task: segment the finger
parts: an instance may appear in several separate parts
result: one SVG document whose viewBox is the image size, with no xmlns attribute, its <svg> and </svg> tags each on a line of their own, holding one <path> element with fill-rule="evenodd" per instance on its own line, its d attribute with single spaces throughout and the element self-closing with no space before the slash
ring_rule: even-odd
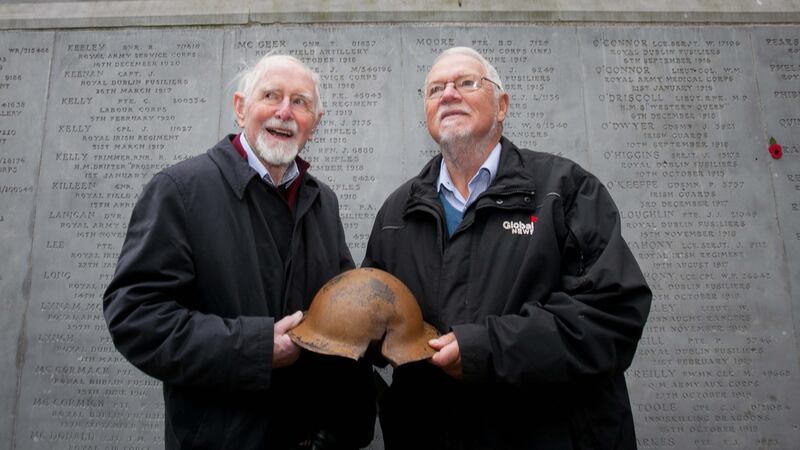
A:
<svg viewBox="0 0 800 450">
<path fill-rule="evenodd" d="M 457 361 L 460 356 L 459 348 L 455 342 L 451 342 L 446 345 L 442 347 L 439 351 L 432 356 L 432 360 L 434 363 L 436 365 L 443 368 L 449 366 L 453 364 Z"/>
<path fill-rule="evenodd" d="M 294 343 L 288 335 L 284 334 L 279 337 L 277 341 L 277 344 L 281 352 L 288 354 L 299 352 L 300 348 L 296 343 Z"/>
<path fill-rule="evenodd" d="M 430 363 L 439 368 L 448 375 L 456 379 L 463 379 L 463 372 L 461 362 L 460 349 L 457 340 L 454 340 L 446 345 L 439 351 L 434 354 L 430 359 Z"/>
<path fill-rule="evenodd" d="M 286 366 L 295 362 L 298 358 L 300 354 L 300 349 L 287 335 L 282 335 L 275 339 L 273 350 L 273 356 L 272 361 L 275 368 Z"/>
<path fill-rule="evenodd" d="M 437 352 L 432 356 L 430 360 L 432 364 L 440 368 L 444 368 L 446 365 L 445 356 L 440 353 L 442 352 Z"/>
<path fill-rule="evenodd" d="M 276 322 L 274 326 L 275 334 L 280 335 L 284 334 L 287 331 L 295 327 L 302 321 L 303 315 L 302 311 L 296 311 L 294 314 L 284 317 L 277 322 Z"/>
<path fill-rule="evenodd" d="M 443 359 L 447 362 L 448 365 L 455 363 L 458 359 L 460 355 L 458 346 L 453 342 L 450 343 L 441 349 L 441 354 L 443 355 Z"/>
<path fill-rule="evenodd" d="M 456 336 L 451 332 L 437 338 L 432 339 L 428 341 L 429 346 L 436 350 L 440 350 L 446 345 L 454 341 Z"/>
<path fill-rule="evenodd" d="M 304 317 L 303 312 L 299 310 L 292 314 L 293 315 L 288 316 L 289 320 L 288 326 L 284 329 L 288 330 L 291 329 L 295 327 L 301 323 Z"/>
</svg>

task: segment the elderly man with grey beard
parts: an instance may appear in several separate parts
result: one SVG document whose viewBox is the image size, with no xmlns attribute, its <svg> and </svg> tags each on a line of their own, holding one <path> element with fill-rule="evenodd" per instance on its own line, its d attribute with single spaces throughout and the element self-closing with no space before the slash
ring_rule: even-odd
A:
<svg viewBox="0 0 800 450">
<path fill-rule="evenodd" d="M 404 365 L 394 371 L 391 386 L 381 395 L 379 411 L 386 449 L 570 449 L 635 449 L 636 443 L 624 372 L 630 365 L 649 310 L 651 293 L 635 260 L 621 236 L 620 215 L 609 194 L 597 178 L 566 158 L 519 148 L 502 135 L 510 101 L 495 68 L 473 48 L 455 47 L 440 54 L 428 72 L 422 92 L 428 131 L 441 150 L 416 176 L 391 193 L 376 216 L 363 265 L 388 271 L 405 283 L 417 298 L 425 320 L 437 328 L 441 336 L 428 342 L 436 352 L 429 361 Z"/>
<path fill-rule="evenodd" d="M 308 172 L 309 164 L 298 155 L 323 117 L 318 75 L 297 59 L 282 55 L 268 55 L 240 75 L 238 89 L 233 98 L 233 108 L 242 133 L 226 137 L 204 154 L 179 163 L 156 174 L 145 187 L 134 208 L 114 276 L 104 295 L 104 314 L 116 348 L 137 368 L 162 381 L 165 406 L 165 445 L 167 449 L 209 448 L 214 449 L 356 449 L 370 444 L 376 413 L 370 364 L 303 351 L 288 338 L 287 331 L 298 324 L 316 292 L 329 279 L 354 266 L 345 239 L 336 197 L 329 187 Z"/>
</svg>

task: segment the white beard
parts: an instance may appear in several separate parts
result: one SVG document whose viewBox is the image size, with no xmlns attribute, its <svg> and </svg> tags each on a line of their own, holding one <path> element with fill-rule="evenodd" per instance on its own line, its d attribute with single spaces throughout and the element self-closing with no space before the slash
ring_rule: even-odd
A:
<svg viewBox="0 0 800 450">
<path fill-rule="evenodd" d="M 472 135 L 472 130 L 466 128 L 454 129 L 441 129 L 439 142 L 440 150 L 443 154 L 448 162 L 456 166 L 465 166 L 471 163 L 473 159 L 483 157 L 483 153 L 488 145 L 488 140 L 496 135 L 499 126 L 496 119 L 486 136 L 476 137 Z"/>
<path fill-rule="evenodd" d="M 472 140 L 471 130 L 463 127 L 461 128 L 445 126 L 440 127 L 440 145 L 449 147 L 456 146 L 460 143 L 468 142 Z"/>
<path fill-rule="evenodd" d="M 257 136 L 254 149 L 260 158 L 268 164 L 273 166 L 286 167 L 290 165 L 295 159 L 298 154 L 300 149 L 295 140 L 270 142 L 266 136 L 267 132 L 264 127 L 290 129 L 293 133 L 297 134 L 297 128 L 295 122 L 285 122 L 275 119 L 270 119 L 262 125 L 262 129 Z"/>
</svg>

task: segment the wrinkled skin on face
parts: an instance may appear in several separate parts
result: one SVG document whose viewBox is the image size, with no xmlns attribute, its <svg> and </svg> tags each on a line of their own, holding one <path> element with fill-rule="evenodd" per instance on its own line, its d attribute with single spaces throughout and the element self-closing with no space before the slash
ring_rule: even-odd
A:
<svg viewBox="0 0 800 450">
<path fill-rule="evenodd" d="M 246 98 L 244 93 L 237 92 L 234 96 L 234 106 L 238 125 L 243 129 L 248 142 L 252 144 L 258 156 L 266 166 L 287 166 L 291 163 L 313 133 L 321 118 L 322 114 L 316 111 L 316 93 L 312 75 L 305 67 L 290 61 L 279 61 L 269 68 L 257 82 L 251 94 Z"/>
<path fill-rule="evenodd" d="M 426 99 L 424 106 L 428 130 L 433 140 L 441 145 L 458 139 L 491 140 L 499 140 L 501 129 L 500 125 L 505 119 L 508 107 L 508 96 L 504 92 L 497 96 L 491 83 L 485 81 L 479 90 L 465 93 L 459 92 L 452 83 L 448 83 L 442 96 L 435 99 Z M 468 75 L 480 77 L 488 76 L 479 60 L 467 55 L 452 54 L 443 57 L 434 64 L 426 78 L 426 84 L 432 82 L 449 82 Z"/>
</svg>

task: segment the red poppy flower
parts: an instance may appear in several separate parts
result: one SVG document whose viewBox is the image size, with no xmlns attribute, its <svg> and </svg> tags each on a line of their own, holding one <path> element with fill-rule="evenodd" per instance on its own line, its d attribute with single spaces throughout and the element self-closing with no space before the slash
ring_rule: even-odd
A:
<svg viewBox="0 0 800 450">
<path fill-rule="evenodd" d="M 768 149 L 768 150 L 771 155 L 773 159 L 780 159 L 782 156 L 783 152 L 782 148 L 776 141 L 774 137 L 770 137 L 770 145 Z"/>
</svg>

